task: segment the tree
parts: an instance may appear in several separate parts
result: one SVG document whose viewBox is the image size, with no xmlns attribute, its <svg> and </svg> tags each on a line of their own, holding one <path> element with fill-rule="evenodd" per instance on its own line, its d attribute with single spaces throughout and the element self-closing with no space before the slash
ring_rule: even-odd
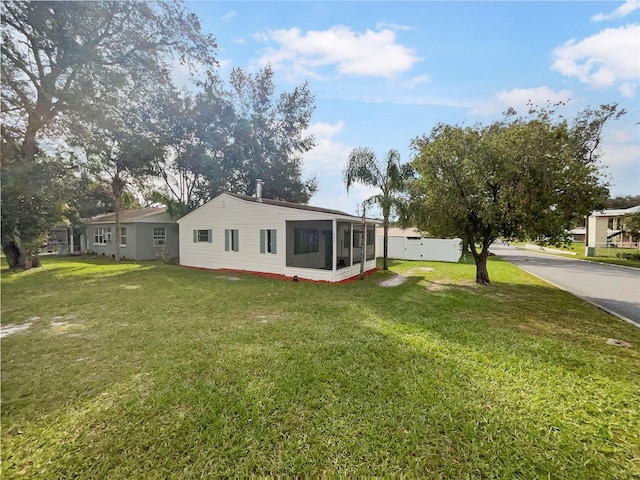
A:
<svg viewBox="0 0 640 480">
<path fill-rule="evenodd" d="M 624 216 L 624 230 L 630 237 L 633 241 L 638 242 L 640 235 L 640 212 L 636 212 Z M 640 249 L 640 243 L 636 246 Z"/>
<path fill-rule="evenodd" d="M 383 244 L 383 269 L 388 271 L 388 238 L 389 218 L 393 210 L 404 216 L 407 206 L 399 194 L 405 190 L 405 182 L 411 175 L 410 166 L 401 164 L 399 151 L 393 150 L 388 151 L 383 163 L 379 162 L 375 154 L 371 149 L 364 147 L 354 148 L 350 153 L 348 161 L 343 173 L 344 182 L 348 192 L 351 186 L 357 183 L 380 189 L 380 193 L 369 198 L 366 202 L 378 204 L 382 211 L 384 235 Z"/>
<path fill-rule="evenodd" d="M 73 174 L 73 159 L 48 156 L 41 153 L 36 154 L 36 162 L 22 162 L 20 146 L 10 141 L 10 137 L 2 136 L 2 167 L 0 171 L 2 202 L 1 230 L 2 234 L 2 248 L 10 268 L 29 268 L 39 266 L 38 254 L 41 247 L 46 240 L 49 227 L 66 214 L 68 209 L 67 201 L 71 199 L 74 193 L 75 178 Z"/>
<path fill-rule="evenodd" d="M 640 205 L 640 195 L 628 195 L 624 196 L 619 196 L 607 199 L 605 203 L 605 208 L 609 209 L 624 208 L 628 208 Z"/>
<path fill-rule="evenodd" d="M 315 146 L 315 138 L 311 135 L 305 135 L 315 109 L 314 98 L 306 83 L 289 92 L 282 92 L 276 97 L 273 71 L 269 65 L 253 75 L 249 74 L 238 68 L 233 69 L 230 78 L 230 97 L 235 111 L 235 121 L 231 146 L 225 156 L 225 181 L 223 186 L 225 190 L 248 195 L 255 194 L 256 179 L 264 180 L 263 194 L 270 198 L 305 204 L 318 188 L 315 178 L 302 181 L 302 155 Z"/>
<path fill-rule="evenodd" d="M 115 215 L 114 260 L 119 262 L 120 228 L 120 216 L 123 197 L 135 181 L 149 175 L 153 166 L 164 153 L 164 144 L 161 138 L 161 130 L 155 127 L 157 118 L 158 104 L 162 102 L 162 89 L 158 89 L 156 99 L 145 89 L 139 90 L 135 89 L 126 96 L 129 105 L 117 101 L 109 108 L 105 108 L 100 116 L 84 116 L 76 134 L 70 137 L 77 147 L 83 148 L 86 158 L 83 168 L 90 176 L 110 191 Z"/>
<path fill-rule="evenodd" d="M 180 217 L 224 191 L 250 195 L 254 194 L 257 178 L 264 181 L 264 195 L 270 198 L 302 203 L 306 203 L 317 188 L 314 177 L 305 181 L 301 178 L 302 155 L 314 146 L 314 137 L 305 134 L 315 107 L 313 97 L 305 84 L 276 97 L 272 70 L 267 67 L 252 76 L 237 68 L 231 72 L 229 91 L 216 84 L 206 84 L 197 94 L 178 94 L 167 104 L 166 119 L 168 124 L 166 138 L 170 139 L 168 153 L 157 166 L 157 171 L 164 181 L 164 187 L 154 195 Z"/>
<path fill-rule="evenodd" d="M 165 204 L 172 215 L 179 218 L 203 204 L 224 190 L 225 178 L 227 174 L 225 170 L 225 157 L 233 140 L 232 132 L 235 121 L 235 113 L 229 100 L 214 85 L 208 85 L 195 95 L 187 92 L 176 93 L 166 101 L 163 116 L 163 136 L 166 143 L 166 154 L 155 164 L 155 173 L 163 180 L 164 186 L 151 192 L 151 198 Z"/>
<path fill-rule="evenodd" d="M 435 235 L 460 237 L 467 241 L 476 263 L 476 283 L 490 284 L 487 266 L 490 245 L 498 237 L 529 239 L 550 243 L 564 241 L 573 220 L 589 213 L 606 199 L 608 191 L 599 169 L 598 159 L 601 132 L 607 121 L 617 118 L 625 112 L 614 105 L 604 105 L 597 110 L 587 109 L 579 114 L 571 124 L 555 115 L 552 109 L 531 110 L 528 117 L 516 117 L 514 112 L 509 112 L 505 119 L 487 126 L 466 127 L 439 125 L 432 130 L 431 135 L 417 138 L 412 143 L 416 155 L 412 163 L 420 177 L 412 186 L 412 209 L 417 226 Z"/>
<path fill-rule="evenodd" d="M 74 115 L 91 109 L 98 112 L 125 88 L 129 88 L 138 82 L 141 76 L 154 76 L 167 81 L 172 61 L 180 61 L 193 70 L 203 66 L 208 77 L 213 79 L 214 54 L 216 47 L 213 37 L 201 33 L 198 19 L 177 2 L 160 1 L 151 3 L 139 2 L 4 2 L 0 5 L 2 22 L 2 45 L 1 64 L 2 86 L 3 144 L 13 145 L 11 161 L 2 164 L 4 180 L 13 187 L 2 191 L 2 223 L 14 234 L 13 245 L 19 251 L 25 242 L 43 235 L 48 227 L 59 219 L 58 214 L 65 202 L 53 181 L 49 189 L 49 204 L 58 207 L 45 209 L 51 216 L 45 219 L 41 214 L 38 221 L 10 224 L 18 218 L 8 209 L 30 195 L 30 181 L 21 181 L 26 171 L 36 176 L 59 157 L 49 154 L 43 142 L 64 137 L 67 127 L 75 122 Z"/>
</svg>

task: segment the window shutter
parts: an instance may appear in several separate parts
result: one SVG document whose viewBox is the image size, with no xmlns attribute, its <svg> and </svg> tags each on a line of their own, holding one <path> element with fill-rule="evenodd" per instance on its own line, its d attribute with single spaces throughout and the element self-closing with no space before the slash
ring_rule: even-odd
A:
<svg viewBox="0 0 640 480">
<path fill-rule="evenodd" d="M 229 231 L 228 229 L 225 229 L 225 251 L 229 251 Z"/>
<path fill-rule="evenodd" d="M 278 253 L 277 252 L 277 234 L 276 236 L 277 230 L 276 231 L 275 229 L 271 231 L 271 237 L 272 249 L 271 253 L 274 254 Z"/>
<path fill-rule="evenodd" d="M 266 249 L 265 245 L 266 241 L 265 236 L 266 238 L 266 231 L 262 229 L 260 231 L 260 253 L 265 253 Z"/>
<path fill-rule="evenodd" d="M 239 230 L 235 230 L 235 251 L 238 252 L 239 250 Z"/>
<path fill-rule="evenodd" d="M 211 243 L 212 243 L 213 239 L 212 234 L 212 229 L 209 229 L 208 232 L 208 242 Z"/>
<path fill-rule="evenodd" d="M 198 231 L 194 229 L 193 232 L 193 242 L 196 243 L 198 242 Z"/>
</svg>

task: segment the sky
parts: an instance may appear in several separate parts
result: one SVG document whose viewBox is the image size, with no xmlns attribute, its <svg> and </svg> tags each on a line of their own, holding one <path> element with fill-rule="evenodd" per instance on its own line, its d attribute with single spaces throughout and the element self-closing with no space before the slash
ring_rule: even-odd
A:
<svg viewBox="0 0 640 480">
<path fill-rule="evenodd" d="M 376 191 L 357 185 L 346 191 L 341 174 L 353 147 L 370 147 L 381 160 L 391 148 L 400 152 L 403 163 L 412 160 L 411 139 L 428 134 L 439 123 L 464 125 L 487 124 L 500 119 L 509 106 L 524 114 L 528 100 L 539 105 L 561 101 L 568 102 L 561 113 L 570 119 L 586 107 L 617 102 L 628 114 L 605 127 L 601 156 L 612 195 L 640 195 L 640 0 L 622 2 L 484 1 L 340 2 L 336 1 L 188 2 L 188 7 L 200 18 L 203 30 L 216 36 L 221 77 L 226 79 L 234 66 L 252 72 L 269 63 L 273 69 L 278 90 L 289 91 L 307 81 L 316 106 L 309 132 L 316 136 L 316 147 L 304 156 L 303 178 L 316 175 L 319 187 L 309 204 L 356 214 L 358 205 Z"/>
</svg>

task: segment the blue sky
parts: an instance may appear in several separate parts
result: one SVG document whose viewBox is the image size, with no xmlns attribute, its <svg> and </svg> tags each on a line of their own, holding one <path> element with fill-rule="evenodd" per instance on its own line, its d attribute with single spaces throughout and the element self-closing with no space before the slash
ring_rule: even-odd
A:
<svg viewBox="0 0 640 480">
<path fill-rule="evenodd" d="M 569 101 L 563 112 L 571 117 L 588 105 L 617 102 L 629 112 L 621 120 L 609 124 L 604 134 L 602 161 L 610 178 L 612 195 L 640 195 L 640 0 L 621 2 L 481 2 L 189 2 L 188 7 L 200 17 L 203 29 L 217 37 L 221 77 L 226 78 L 235 65 L 252 72 L 269 62 L 276 73 L 276 85 L 286 91 L 308 80 L 317 105 L 310 131 L 317 137 L 317 146 L 305 156 L 304 175 L 317 175 L 320 189 L 309 204 L 355 213 L 357 205 L 373 192 L 358 185 L 347 194 L 340 174 L 353 147 L 370 146 L 381 158 L 391 148 L 399 150 L 403 161 L 411 160 L 410 140 L 428 132 L 439 122 L 455 124 L 489 123 L 502 117 L 502 113 L 509 105 L 524 113 L 527 100 L 542 105 L 549 101 Z"/>
</svg>

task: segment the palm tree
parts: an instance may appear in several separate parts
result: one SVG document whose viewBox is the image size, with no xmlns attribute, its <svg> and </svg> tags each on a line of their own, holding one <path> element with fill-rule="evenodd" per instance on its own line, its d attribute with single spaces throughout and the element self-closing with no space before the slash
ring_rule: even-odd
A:
<svg viewBox="0 0 640 480">
<path fill-rule="evenodd" d="M 354 148 L 350 153 L 348 161 L 343 173 L 344 181 L 348 192 L 350 187 L 356 183 L 380 189 L 380 193 L 364 201 L 368 204 L 373 203 L 378 204 L 382 210 L 384 235 L 383 258 L 383 269 L 388 270 L 387 256 L 388 252 L 388 237 L 389 219 L 392 209 L 404 216 L 406 209 L 405 205 L 401 197 L 396 194 L 403 192 L 405 188 L 405 182 L 411 174 L 410 166 L 400 164 L 400 155 L 398 151 L 393 149 L 388 151 L 383 164 L 379 163 L 375 154 L 371 149 L 364 147 Z"/>
</svg>

